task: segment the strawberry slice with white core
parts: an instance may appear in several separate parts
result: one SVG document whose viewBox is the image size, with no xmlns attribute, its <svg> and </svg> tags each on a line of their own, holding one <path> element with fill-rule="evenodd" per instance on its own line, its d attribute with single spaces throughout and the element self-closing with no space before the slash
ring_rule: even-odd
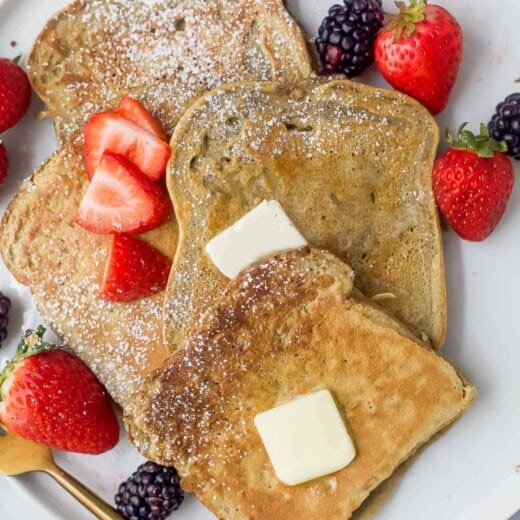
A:
<svg viewBox="0 0 520 520">
<path fill-rule="evenodd" d="M 154 118 L 138 100 L 130 97 L 124 97 L 121 101 L 118 107 L 114 112 L 122 116 L 128 120 L 134 123 L 163 141 L 167 141 L 168 139 L 166 134 L 159 122 Z"/>
<path fill-rule="evenodd" d="M 150 296 L 163 290 L 166 286 L 172 262 L 160 252 L 142 240 L 129 236 L 121 236 L 114 236 L 102 283 L 100 295 L 103 299 L 118 302 L 127 302 Z"/>
<path fill-rule="evenodd" d="M 171 203 L 164 193 L 161 187 L 153 182 L 134 165 L 120 155 L 105 151 L 76 213 L 75 222 L 87 230 L 100 234 L 138 233 L 149 230 L 165 222 L 171 214 L 172 210 Z"/>
<path fill-rule="evenodd" d="M 143 173 L 153 181 L 157 181 L 164 175 L 171 152 L 169 144 L 121 115 L 113 112 L 102 112 L 91 117 L 85 127 L 85 163 L 89 179 L 91 179 L 105 151 L 109 151 L 123 156 L 138 167 Z"/>
</svg>

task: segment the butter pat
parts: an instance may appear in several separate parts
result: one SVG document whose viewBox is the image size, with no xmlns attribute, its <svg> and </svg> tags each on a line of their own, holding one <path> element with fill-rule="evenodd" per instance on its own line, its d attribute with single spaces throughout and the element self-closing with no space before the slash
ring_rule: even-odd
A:
<svg viewBox="0 0 520 520">
<path fill-rule="evenodd" d="M 307 245 L 306 240 L 295 227 L 277 200 L 264 201 L 257 206 L 231 226 L 214 237 L 206 246 L 205 251 L 219 270 L 229 278 L 234 278 L 244 269 L 259 259 L 287 250 L 294 249 Z"/>
<path fill-rule="evenodd" d="M 254 421 L 278 478 L 285 484 L 295 485 L 321 477 L 342 469 L 352 461 L 356 454 L 354 445 L 332 396 L 328 390 L 321 390 L 314 393 L 305 395 L 257 415 Z"/>
</svg>

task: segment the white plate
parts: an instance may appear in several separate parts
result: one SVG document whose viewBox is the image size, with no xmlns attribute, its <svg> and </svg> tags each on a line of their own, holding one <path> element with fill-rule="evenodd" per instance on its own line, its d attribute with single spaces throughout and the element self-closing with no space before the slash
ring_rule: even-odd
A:
<svg viewBox="0 0 520 520">
<path fill-rule="evenodd" d="M 520 508 L 520 378 L 520 320 L 517 313 L 520 308 L 520 244 L 518 240 L 520 225 L 520 190 L 517 185 L 500 227 L 485 242 L 476 244 L 461 241 L 451 232 L 445 232 L 446 271 L 449 301 L 449 332 L 443 353 L 457 364 L 478 388 L 479 396 L 475 406 L 451 428 L 420 455 L 378 515 L 379 519 L 418 518 L 422 520 L 455 519 L 503 520 Z M 438 119 L 441 128 L 455 128 L 465 120 L 475 129 L 481 121 L 487 122 L 496 104 L 511 92 L 520 90 L 514 80 L 520 77 L 518 54 L 520 47 L 520 2 L 516 0 L 501 0 L 500 4 L 486 0 L 438 0 L 441 4 L 451 10 L 464 28 L 465 52 L 461 72 L 448 107 Z M 50 121 L 35 121 L 34 116 L 42 107 L 35 98 L 28 114 L 16 128 L 2 135 L 9 152 L 12 165 L 8 181 L 0 190 L 0 215 L 20 182 L 56 147 Z M 66 4 L 68 0 L 0 0 L 0 56 L 14 56 L 21 52 L 26 56 L 32 42 L 47 18 Z M 119 482 L 132 472 L 140 459 L 127 442 L 122 442 L 115 450 L 102 456 L 91 457 L 57 453 L 58 462 L 107 499 L 111 500 Z M 0 260 L 0 290 L 5 290 L 13 299 L 9 341 L 0 356 L 4 357 L 12 352 L 21 329 L 38 323 L 28 292 L 13 280 Z M 92 518 L 45 478 L 31 476 L 17 480 L 27 490 L 56 518 L 73 519 Z M 288 0 L 288 7 L 300 20 L 311 38 L 333 0 Z M 201 520 L 214 518 L 191 496 L 174 517 L 180 519 Z M 373 69 L 362 80 L 375 84 L 384 84 Z M 385 7 L 392 11 L 392 1 L 385 0 Z M 520 163 L 516 162 L 516 173 L 520 175 Z M 17 41 L 16 47 L 11 47 L 10 41 Z"/>
</svg>

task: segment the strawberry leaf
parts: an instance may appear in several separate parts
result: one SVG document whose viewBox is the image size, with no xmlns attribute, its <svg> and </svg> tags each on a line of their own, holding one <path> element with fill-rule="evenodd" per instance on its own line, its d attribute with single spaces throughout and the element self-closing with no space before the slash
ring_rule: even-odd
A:
<svg viewBox="0 0 520 520">
<path fill-rule="evenodd" d="M 25 331 L 18 345 L 16 355 L 6 365 L 0 375 L 0 402 L 3 398 L 2 389 L 3 384 L 18 364 L 26 358 L 33 355 L 56 348 L 54 344 L 44 341 L 43 336 L 46 330 L 41 324 L 36 330 L 29 329 Z"/>
<path fill-rule="evenodd" d="M 407 38 L 411 37 L 414 33 L 416 24 L 422 22 L 425 18 L 426 0 L 410 0 L 410 5 L 406 5 L 404 1 L 396 1 L 396 5 L 400 12 L 392 18 L 382 30 L 386 32 L 394 31 L 394 41 L 400 40 L 403 35 Z"/>
<path fill-rule="evenodd" d="M 488 128 L 483 124 L 480 125 L 480 132 L 477 136 L 472 131 L 465 129 L 468 123 L 466 122 L 459 127 L 456 138 L 451 135 L 447 129 L 446 134 L 446 139 L 452 148 L 472 151 L 482 158 L 492 158 L 495 152 L 503 152 L 507 151 L 507 145 L 505 141 L 498 141 L 490 136 Z"/>
</svg>

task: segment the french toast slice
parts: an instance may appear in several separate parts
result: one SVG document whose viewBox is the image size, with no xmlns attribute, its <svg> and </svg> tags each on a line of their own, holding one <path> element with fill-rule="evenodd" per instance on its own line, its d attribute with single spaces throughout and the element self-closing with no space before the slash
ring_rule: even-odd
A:
<svg viewBox="0 0 520 520">
<path fill-rule="evenodd" d="M 446 326 L 446 300 L 442 245 L 438 217 L 431 186 L 431 172 L 438 143 L 438 129 L 432 117 L 418 102 L 399 93 L 348 81 L 312 78 L 293 85 L 270 83 L 250 83 L 230 85 L 217 89 L 198 100 L 181 119 L 172 138 L 172 156 L 167 174 L 168 188 L 175 206 L 180 229 L 179 243 L 165 299 L 165 335 L 167 343 L 178 344 L 228 282 L 204 251 L 205 246 L 215 235 L 235 222 L 264 199 L 278 200 L 296 227 L 311 245 L 331 251 L 351 265 L 356 274 L 356 284 L 366 296 L 378 299 L 381 305 L 410 327 L 415 335 L 437 347 L 443 343 Z"/>
<path fill-rule="evenodd" d="M 29 286 L 36 307 L 47 323 L 88 366 L 94 371 L 116 402 L 125 407 L 134 391 L 148 372 L 161 365 L 170 353 L 162 341 L 162 324 L 163 292 L 131 303 L 113 303 L 100 299 L 99 292 L 111 240 L 110 236 L 88 232 L 73 222 L 81 197 L 89 184 L 83 162 L 83 141 L 81 133 L 77 133 L 70 142 L 54 154 L 23 183 L 3 216 L 0 227 L 0 252 L 5 264 L 18 281 Z M 167 223 L 139 237 L 172 259 L 177 243 L 177 223 L 173 217 Z"/>
<path fill-rule="evenodd" d="M 28 74 L 33 87 L 54 117 L 58 138 L 63 142 L 95 112 L 114 104 L 124 95 L 135 95 L 163 122 L 169 135 L 184 108 L 202 92 L 231 81 L 246 80 L 294 80 L 308 77 L 312 72 L 309 55 L 299 27 L 286 11 L 281 0 L 160 0 L 154 1 L 76 0 L 48 21 L 36 40 L 27 62 Z"/>
<path fill-rule="evenodd" d="M 158 370 L 152 373 L 127 408 L 125 419 L 131 440 L 145 457 L 178 468 L 184 490 L 194 493 L 219 519 L 234 520 L 256 519 L 269 520 L 314 519 L 341 520 L 348 519 L 376 486 L 391 475 L 397 467 L 435 434 L 454 420 L 470 405 L 476 394 L 451 365 L 432 350 L 417 343 L 406 329 L 376 305 L 353 291 L 353 270 L 329 252 L 310 248 L 302 248 L 264 259 L 242 273 L 228 285 L 174 355 Z M 333 394 L 356 447 L 357 455 L 351 464 L 336 473 L 296 486 L 286 486 L 277 479 L 254 423 L 255 415 L 279 404 L 319 389 L 327 389 Z"/>
</svg>

